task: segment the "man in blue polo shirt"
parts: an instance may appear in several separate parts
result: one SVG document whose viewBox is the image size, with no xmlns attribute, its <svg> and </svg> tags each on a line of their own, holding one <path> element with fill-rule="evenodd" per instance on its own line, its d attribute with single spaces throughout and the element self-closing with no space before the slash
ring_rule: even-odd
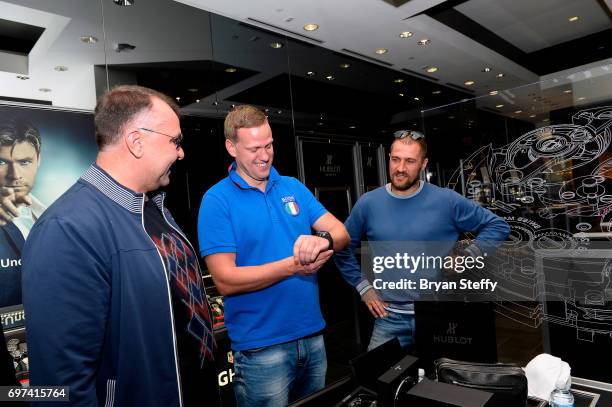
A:
<svg viewBox="0 0 612 407">
<path fill-rule="evenodd" d="M 235 160 L 229 171 L 229 175 L 207 191 L 202 200 L 198 222 L 200 249 L 217 287 L 225 297 L 225 321 L 232 344 L 235 371 L 234 388 L 238 406 L 283 406 L 322 388 L 325 382 L 326 362 L 325 349 L 321 332 L 325 325 L 320 311 L 316 273 L 331 256 L 334 250 L 342 250 L 348 243 L 349 237 L 344 226 L 318 202 L 309 190 L 295 178 L 280 176 L 272 166 L 274 154 L 272 132 L 265 114 L 254 106 L 245 105 L 237 107 L 226 116 L 224 127 L 227 151 Z"/>
</svg>

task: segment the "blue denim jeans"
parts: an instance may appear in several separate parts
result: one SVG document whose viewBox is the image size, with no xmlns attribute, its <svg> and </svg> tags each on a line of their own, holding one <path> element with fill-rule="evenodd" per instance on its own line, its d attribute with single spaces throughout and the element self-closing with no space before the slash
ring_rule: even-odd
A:
<svg viewBox="0 0 612 407">
<path fill-rule="evenodd" d="M 388 312 L 388 316 L 383 318 L 376 318 L 374 324 L 371 340 L 368 346 L 368 351 L 379 346 L 397 336 L 402 347 L 407 347 L 414 344 L 415 320 L 414 314 L 404 314 L 392 312 Z"/>
<path fill-rule="evenodd" d="M 243 351 L 234 352 L 234 361 L 235 375 L 233 385 L 238 407 L 283 407 L 292 402 L 308 395 L 323 388 L 325 384 L 325 377 L 327 365 L 323 335 L 316 336 L 275 345 Z"/>
</svg>

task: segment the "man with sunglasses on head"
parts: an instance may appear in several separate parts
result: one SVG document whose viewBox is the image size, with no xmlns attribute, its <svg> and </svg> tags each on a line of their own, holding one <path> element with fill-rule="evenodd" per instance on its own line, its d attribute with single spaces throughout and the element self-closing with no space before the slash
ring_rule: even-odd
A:
<svg viewBox="0 0 612 407">
<path fill-rule="evenodd" d="M 345 223 L 351 238 L 349 245 L 345 250 L 336 253 L 335 261 L 343 276 L 358 292 L 372 315 L 376 318 L 368 350 L 375 348 L 396 336 L 404 348 L 413 345 L 415 328 L 414 303 L 409 300 L 398 300 L 397 296 L 391 296 L 388 290 L 380 291 L 374 288 L 362 272 L 355 256 L 355 252 L 364 237 L 371 242 L 456 242 L 462 232 L 477 232 L 478 236 L 472 245 L 467 247 L 468 253 L 479 254 L 479 242 L 497 242 L 506 240 L 510 228 L 504 220 L 476 203 L 449 189 L 439 187 L 421 180 L 420 175 L 427 167 L 427 144 L 423 134 L 417 131 L 401 130 L 394 133 L 395 138 L 390 147 L 389 162 L 389 183 L 365 194 L 358 200 Z"/>
<path fill-rule="evenodd" d="M 168 185 L 173 164 L 184 157 L 178 107 L 170 98 L 156 91 L 138 86 L 124 85 L 112 89 L 98 100 L 94 117 L 98 154 L 94 165 L 38 219 L 25 244 L 23 255 L 23 295 L 25 308 L 31 384 L 37 386 L 68 386 L 71 405 L 138 406 L 218 406 L 213 356 L 214 340 L 209 306 L 204 289 L 196 252 L 164 206 L 164 193 L 159 189 Z"/>
</svg>

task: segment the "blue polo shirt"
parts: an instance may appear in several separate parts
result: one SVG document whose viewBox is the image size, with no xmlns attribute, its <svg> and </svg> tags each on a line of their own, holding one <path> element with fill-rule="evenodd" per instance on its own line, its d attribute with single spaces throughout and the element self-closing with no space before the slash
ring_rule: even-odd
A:
<svg viewBox="0 0 612 407">
<path fill-rule="evenodd" d="M 199 212 L 198 233 L 201 257 L 224 252 L 236 253 L 236 266 L 254 266 L 276 261 L 293 255 L 294 242 L 301 235 L 311 235 L 311 227 L 326 211 L 307 188 L 295 178 L 282 176 L 272 167 L 265 192 L 248 185 L 238 174 L 233 163 L 229 175 L 209 189 L 203 197 Z M 264 289 L 225 297 L 225 321 L 234 351 L 247 350 L 291 341 L 314 333 L 324 328 L 325 324 L 321 314 L 318 295 L 317 275 L 288 277 Z"/>
</svg>

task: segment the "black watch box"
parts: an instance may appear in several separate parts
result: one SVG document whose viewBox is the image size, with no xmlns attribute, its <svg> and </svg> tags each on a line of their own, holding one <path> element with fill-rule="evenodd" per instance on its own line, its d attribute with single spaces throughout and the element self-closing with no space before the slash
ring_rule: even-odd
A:
<svg viewBox="0 0 612 407">
<path fill-rule="evenodd" d="M 430 407 L 494 407 L 490 401 L 492 393 L 460 386 L 423 379 L 407 391 L 400 394 L 396 404 L 398 407 L 407 406 Z"/>
</svg>

